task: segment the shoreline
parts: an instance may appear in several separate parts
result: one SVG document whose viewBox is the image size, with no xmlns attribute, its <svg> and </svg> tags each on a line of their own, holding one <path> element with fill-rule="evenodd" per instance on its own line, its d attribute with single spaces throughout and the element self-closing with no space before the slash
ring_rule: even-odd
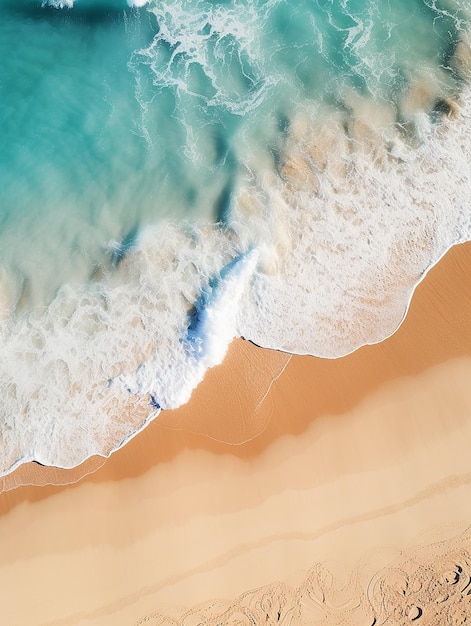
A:
<svg viewBox="0 0 471 626">
<path fill-rule="evenodd" d="M 21 463 L 4 476 L 0 476 L 0 493 L 23 486 L 38 484 L 36 486 L 73 484 L 102 467 L 112 456 L 128 445 L 130 441 L 143 432 L 155 421 L 173 428 L 169 421 L 168 416 L 174 416 L 177 412 L 186 413 L 185 407 L 192 411 L 193 400 L 197 387 L 194 391 L 188 403 L 176 409 L 163 410 L 156 416 L 147 421 L 107 456 L 93 455 L 84 460 L 81 464 L 70 468 L 66 468 L 58 466 L 44 466 L 34 461 Z M 452 251 L 461 246 L 470 247 L 471 243 L 466 241 L 453 244 L 433 263 L 426 269 L 418 282 L 412 287 L 410 296 L 403 315 L 396 329 L 382 340 L 374 343 L 364 345 L 340 357 L 332 358 L 317 357 L 306 353 L 290 353 L 257 345 L 255 342 L 241 338 L 234 339 L 232 344 L 247 343 L 259 350 L 277 355 L 277 357 L 272 357 L 272 381 L 266 379 L 262 382 L 265 387 L 263 398 L 268 395 L 273 384 L 283 373 L 292 357 L 301 357 L 311 359 L 318 359 L 323 362 L 333 361 L 340 362 L 358 353 L 363 354 L 368 348 L 382 344 L 398 333 L 408 316 L 416 291 L 427 278 L 429 272 L 434 270 Z M 245 358 L 249 360 L 254 357 L 251 353 L 248 357 L 242 348 L 235 348 L 230 345 L 223 363 L 207 370 L 205 378 L 199 386 L 204 385 L 209 372 L 213 370 L 220 371 L 221 366 L 228 370 L 232 369 L 233 364 Z M 184 429 L 192 430 L 189 423 L 185 423 Z M 251 438 L 256 437 L 258 433 L 254 433 Z M 213 436 L 208 432 L 209 437 Z"/>
<path fill-rule="evenodd" d="M 471 373 L 471 243 L 453 248 L 419 285 L 404 324 L 390 339 L 334 361 L 301 356 L 291 358 L 288 364 L 270 360 L 278 355 L 240 341 L 233 342 L 226 364 L 212 369 L 186 408 L 166 412 L 95 471 L 74 485 L 18 488 L 0 495 L 0 578 L 5 598 L 1 610 L 11 626 L 32 622 L 40 626 L 91 626 L 133 624 L 169 624 L 193 617 L 201 622 L 227 624 L 244 609 L 260 620 L 256 611 L 270 600 L 274 612 L 293 610 L 302 590 L 311 601 L 303 615 L 329 625 L 338 618 L 385 619 L 384 610 L 406 619 L 414 605 L 423 611 L 425 625 L 439 623 L 430 611 L 438 606 L 431 590 L 441 588 L 445 574 L 461 566 L 463 575 L 469 574 L 471 473 L 469 457 L 471 394 L 468 384 Z M 244 363 L 253 363 L 247 378 L 254 384 L 254 371 L 269 373 L 285 367 L 263 402 L 264 390 L 255 384 L 255 413 L 248 417 L 235 389 L 234 376 L 245 376 Z M 451 586 L 447 598 L 439 606 L 442 618 L 470 607 L 462 584 Z M 231 444 L 217 441 L 224 431 Z M 402 583 L 409 592 L 401 596 Z M 250 439 L 237 446 L 234 440 Z"/>
</svg>

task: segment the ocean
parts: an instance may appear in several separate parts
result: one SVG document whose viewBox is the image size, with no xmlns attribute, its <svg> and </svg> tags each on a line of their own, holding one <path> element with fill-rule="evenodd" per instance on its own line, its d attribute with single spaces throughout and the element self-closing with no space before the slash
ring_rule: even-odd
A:
<svg viewBox="0 0 471 626">
<path fill-rule="evenodd" d="M 468 0 L 225 0 L 0 0 L 0 116 L 2 132 L 0 159 L 0 462 L 1 475 L 28 461 L 68 468 L 95 454 L 108 456 L 164 410 L 184 404 L 209 368 L 221 362 L 233 337 L 243 337 L 263 347 L 333 359 L 390 336 L 405 317 L 415 286 L 452 245 L 471 239 L 471 10 Z"/>
</svg>

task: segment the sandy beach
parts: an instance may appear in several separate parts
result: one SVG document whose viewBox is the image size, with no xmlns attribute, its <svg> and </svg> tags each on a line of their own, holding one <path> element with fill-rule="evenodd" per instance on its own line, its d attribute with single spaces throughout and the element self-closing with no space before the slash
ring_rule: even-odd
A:
<svg viewBox="0 0 471 626">
<path fill-rule="evenodd" d="M 0 575 L 1 623 L 11 626 L 206 624 L 344 624 L 350 626 L 377 624 L 463 624 L 471 615 L 471 335 L 471 247 L 471 243 L 454 247 L 418 286 L 405 322 L 391 338 L 337 360 L 296 357 L 261 349 L 242 340 L 234 340 L 224 364 L 210 371 L 186 407 L 165 413 L 108 460 L 91 459 L 78 469 L 65 471 L 28 464 L 0 482 Z"/>
</svg>

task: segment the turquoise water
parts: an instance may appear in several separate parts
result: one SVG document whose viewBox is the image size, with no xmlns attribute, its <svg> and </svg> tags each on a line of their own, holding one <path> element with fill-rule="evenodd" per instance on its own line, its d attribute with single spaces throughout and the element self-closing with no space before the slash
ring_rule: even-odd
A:
<svg viewBox="0 0 471 626">
<path fill-rule="evenodd" d="M 123 0 L 0 0 L 0 118 L 3 136 L 0 157 L 0 265 L 3 408 L 4 471 L 29 458 L 69 467 L 95 452 L 108 454 L 161 409 L 184 403 L 208 368 L 221 360 L 232 337 L 240 335 L 269 347 L 333 358 L 391 334 L 403 316 L 415 285 L 451 244 L 470 238 L 468 150 L 469 9 L 465 0 L 309 0 L 171 1 L 127 2 Z M 128 403 L 135 404 L 135 421 L 120 418 Z"/>
<path fill-rule="evenodd" d="M 396 2 L 380 9 L 378 2 L 206 2 L 156 2 L 140 9 L 131 9 L 125 1 L 77 1 L 71 9 L 57 10 L 39 2 L 2 2 L 1 66 L 3 147 L 1 162 L 2 198 L 2 258 L 18 279 L 29 280 L 32 297 L 50 299 L 64 280 L 85 280 L 92 264 L 103 263 L 101 252 L 109 241 L 124 239 L 144 225 L 166 217 L 202 216 L 213 219 L 223 217 L 234 176 L 247 160 L 252 144 L 265 150 L 276 149 L 280 129 L 300 103 L 322 99 L 338 105 L 348 87 L 394 104 L 408 85 L 417 63 L 437 66 L 458 38 L 457 19 L 427 7 L 422 0 Z M 453 78 L 445 73 L 439 79 L 453 86 Z M 18 249 L 29 250 L 29 255 L 18 255 Z"/>
</svg>

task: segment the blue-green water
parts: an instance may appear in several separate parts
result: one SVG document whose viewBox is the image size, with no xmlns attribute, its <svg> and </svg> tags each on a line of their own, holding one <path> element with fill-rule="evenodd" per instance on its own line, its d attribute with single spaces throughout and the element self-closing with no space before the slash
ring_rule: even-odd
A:
<svg viewBox="0 0 471 626">
<path fill-rule="evenodd" d="M 173 0 L 129 3 L 123 0 L 34 1 L 0 0 L 0 116 L 2 132 L 0 159 L 0 273 L 3 368 L 1 375 L 4 471 L 30 458 L 67 467 L 96 452 L 109 453 L 159 410 L 185 401 L 208 367 L 221 360 L 231 338 L 238 334 L 268 347 L 333 357 L 389 335 L 401 320 L 415 283 L 452 243 L 470 238 L 468 80 L 471 67 L 468 33 L 470 13 L 466 0 L 297 0 Z M 122 406 L 135 402 L 137 420 L 122 424 Z"/>
</svg>

